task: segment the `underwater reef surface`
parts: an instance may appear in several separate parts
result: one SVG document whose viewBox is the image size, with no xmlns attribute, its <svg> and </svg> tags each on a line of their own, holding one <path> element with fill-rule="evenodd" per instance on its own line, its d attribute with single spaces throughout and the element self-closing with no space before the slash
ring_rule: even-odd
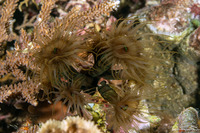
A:
<svg viewBox="0 0 200 133">
<path fill-rule="evenodd" d="M 200 132 L 199 125 L 200 85 L 200 36 L 200 0 L 0 0 L 0 105 L 0 133 L 101 133 L 195 133 Z"/>
</svg>

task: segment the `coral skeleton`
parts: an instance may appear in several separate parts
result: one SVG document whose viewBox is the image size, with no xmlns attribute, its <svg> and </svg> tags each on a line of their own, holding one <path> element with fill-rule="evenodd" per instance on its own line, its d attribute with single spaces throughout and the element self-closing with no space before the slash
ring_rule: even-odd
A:
<svg viewBox="0 0 200 133">
<path fill-rule="evenodd" d="M 101 133 L 101 132 L 94 123 L 95 122 L 84 120 L 84 119 L 77 116 L 78 117 L 72 117 L 68 116 L 70 117 L 65 117 L 67 118 L 61 121 L 55 120 L 49 120 L 45 123 L 43 123 L 41 127 L 37 132 L 38 133 L 45 133 L 49 132 L 54 133 L 85 133 Z"/>
</svg>

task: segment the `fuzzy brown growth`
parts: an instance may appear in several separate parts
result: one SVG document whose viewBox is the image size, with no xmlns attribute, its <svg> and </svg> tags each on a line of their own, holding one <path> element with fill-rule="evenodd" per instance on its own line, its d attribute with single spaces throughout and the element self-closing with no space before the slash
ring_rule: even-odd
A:
<svg viewBox="0 0 200 133">
<path fill-rule="evenodd" d="M 109 16 L 111 11 L 116 8 L 116 5 L 115 0 L 105 0 L 103 1 L 97 5 L 94 5 L 96 6 L 90 8 L 86 11 L 80 11 L 79 9 L 73 8 L 71 12 L 65 17 L 64 18 L 63 20 L 65 21 L 66 25 L 71 25 L 69 24 L 73 23 L 73 27 L 72 30 L 75 29 L 83 27 L 84 25 L 90 22 L 95 18 L 97 18 L 101 16 L 102 15 Z"/>
<path fill-rule="evenodd" d="M 112 127 L 116 132 L 120 132 L 120 130 L 126 132 L 128 132 L 128 128 L 129 130 L 131 127 L 136 129 L 137 131 L 138 129 L 138 123 L 142 123 L 146 121 L 144 117 L 141 116 L 145 113 L 141 111 L 142 107 L 142 106 L 140 103 L 140 102 L 143 98 L 143 93 L 137 88 L 133 89 L 125 87 L 124 89 L 123 87 L 124 92 L 121 95 L 123 96 L 118 96 L 117 98 L 113 99 L 112 104 L 111 102 L 112 108 L 108 114 L 108 121 L 109 127 Z"/>
<path fill-rule="evenodd" d="M 37 24 L 34 28 L 34 35 L 33 45 L 37 48 L 33 50 L 33 62 L 40 68 L 41 81 L 44 79 L 43 75 L 47 75 L 52 85 L 59 84 L 60 78 L 71 79 L 74 71 L 74 68 L 78 66 L 79 63 L 84 61 L 79 55 L 83 53 L 88 51 L 90 49 L 84 45 L 84 39 L 79 36 L 77 28 L 82 28 L 82 26 L 92 19 L 103 14 L 108 13 L 112 10 L 114 5 L 115 5 L 113 1 L 105 1 L 96 6 L 91 8 L 87 11 L 82 12 L 77 9 L 73 9 L 62 19 L 56 18 L 52 25 L 48 25 L 48 21 L 50 17 L 50 12 L 56 0 L 52 0 L 48 1 L 43 1 L 43 5 L 37 20 Z"/>
<path fill-rule="evenodd" d="M 100 55 L 101 57 L 101 62 L 99 65 L 103 67 L 112 66 L 113 72 L 113 76 L 117 78 L 118 79 L 128 79 L 133 80 L 139 83 L 145 84 L 146 80 L 152 79 L 152 74 L 155 72 L 152 72 L 151 67 L 152 66 L 156 64 L 156 60 L 152 59 L 152 55 L 151 50 L 145 50 L 152 47 L 154 42 L 153 42 L 144 38 L 147 35 L 143 34 L 142 35 L 138 34 L 138 31 L 145 26 L 145 23 L 141 24 L 136 25 L 138 26 L 132 27 L 135 25 L 134 20 L 123 20 L 118 26 L 118 22 L 114 23 L 111 28 L 110 30 L 104 30 L 102 34 L 97 33 L 93 33 L 92 37 L 94 41 L 93 46 L 94 48 L 99 49 L 97 52 L 99 57 Z"/>
<path fill-rule="evenodd" d="M 84 107 L 87 103 L 84 96 L 81 92 L 80 85 L 81 87 L 81 81 L 77 81 L 72 83 L 66 84 L 62 84 L 62 86 L 54 87 L 58 89 L 58 91 L 54 91 L 50 93 L 54 93 L 56 96 L 55 103 L 57 103 L 59 101 L 63 100 L 63 104 L 67 105 L 67 113 L 73 113 L 77 114 L 81 116 L 84 116 L 85 118 L 89 118 L 89 115 L 87 111 Z"/>
<path fill-rule="evenodd" d="M 8 38 L 8 36 L 10 33 L 6 31 L 9 31 L 10 26 L 10 22 L 9 22 L 13 16 L 14 13 L 17 6 L 17 4 L 18 0 L 6 0 L 3 6 L 3 7 L 0 20 L 0 33 L 1 37 L 0 40 L 0 44 L 3 40 L 7 40 Z"/>
<path fill-rule="evenodd" d="M 83 60 L 78 56 L 78 54 L 88 50 L 87 49 L 83 44 L 83 40 L 82 42 L 79 37 L 75 35 L 71 35 L 70 33 L 66 34 L 63 35 L 63 32 L 61 28 L 58 28 L 52 35 L 51 39 L 47 36 L 39 37 L 35 40 L 35 43 L 39 44 L 40 48 L 39 50 L 38 50 L 33 54 L 35 63 L 40 67 L 40 71 L 41 79 L 42 80 L 44 75 L 48 75 L 52 85 L 59 84 L 61 78 L 71 79 L 72 77 L 73 70 L 73 66 L 77 65 L 77 63 Z"/>
</svg>

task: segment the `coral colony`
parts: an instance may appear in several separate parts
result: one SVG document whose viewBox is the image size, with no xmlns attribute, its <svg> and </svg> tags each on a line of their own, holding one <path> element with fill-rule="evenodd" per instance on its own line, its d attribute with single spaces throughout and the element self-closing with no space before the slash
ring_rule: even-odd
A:
<svg viewBox="0 0 200 133">
<path fill-rule="evenodd" d="M 168 132 L 174 130 L 188 128 L 183 120 L 181 119 L 183 114 L 190 113 L 193 119 L 197 118 L 193 125 L 198 129 L 198 115 L 196 110 L 190 107 L 193 112 L 186 110 L 177 118 L 180 126 L 177 127 L 173 126 L 179 113 L 182 111 L 183 107 L 187 107 L 191 104 L 184 105 L 185 101 L 177 99 L 184 99 L 187 92 L 187 90 L 180 91 L 181 81 L 175 80 L 177 74 L 175 70 L 179 67 L 178 47 L 176 47 L 184 37 L 194 30 L 194 27 L 188 24 L 193 15 L 194 22 L 198 24 L 199 6 L 197 2 L 191 0 L 189 5 L 186 0 L 163 0 L 162 2 L 154 0 L 129 0 L 125 1 L 115 0 L 28 0 L 21 1 L 17 0 L 2 0 L 0 3 L 0 15 L 0 55 L 1 59 L 0 64 L 0 132 L 5 133 L 13 132 L 18 133 L 96 133 L 105 132 L 109 133 L 148 132 Z M 196 36 L 199 30 L 197 30 L 190 37 L 191 44 L 190 47 L 197 46 L 198 41 Z M 128 16 L 125 13 L 125 8 L 134 14 Z M 174 16 L 170 16 L 170 12 L 176 12 Z M 180 18 L 180 14 L 184 14 L 183 18 Z M 178 26 L 177 20 L 181 22 Z M 165 20 L 167 15 L 169 20 Z"/>
</svg>

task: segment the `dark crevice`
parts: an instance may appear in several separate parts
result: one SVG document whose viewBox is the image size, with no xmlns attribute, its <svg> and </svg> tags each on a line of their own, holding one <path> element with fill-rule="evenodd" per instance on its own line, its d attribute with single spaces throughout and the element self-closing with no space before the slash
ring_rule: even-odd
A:
<svg viewBox="0 0 200 133">
<path fill-rule="evenodd" d="M 179 70 L 178 72 L 177 66 L 178 58 L 181 56 L 178 54 L 178 48 L 177 47 L 172 50 L 176 52 L 177 52 L 177 53 L 173 55 L 174 59 L 173 57 L 175 64 L 174 62 L 173 70 L 172 74 L 174 75 L 174 79 L 176 80 L 179 85 L 180 86 L 181 86 L 183 94 L 186 94 L 186 89 L 182 84 L 180 80 L 179 82 L 179 78 L 178 80 L 177 75 L 179 75 Z"/>
<path fill-rule="evenodd" d="M 199 108 L 200 108 L 199 104 L 200 106 L 200 61 L 198 62 L 197 63 L 197 79 L 198 87 L 195 92 L 195 99 L 196 101 L 194 107 Z"/>
</svg>

